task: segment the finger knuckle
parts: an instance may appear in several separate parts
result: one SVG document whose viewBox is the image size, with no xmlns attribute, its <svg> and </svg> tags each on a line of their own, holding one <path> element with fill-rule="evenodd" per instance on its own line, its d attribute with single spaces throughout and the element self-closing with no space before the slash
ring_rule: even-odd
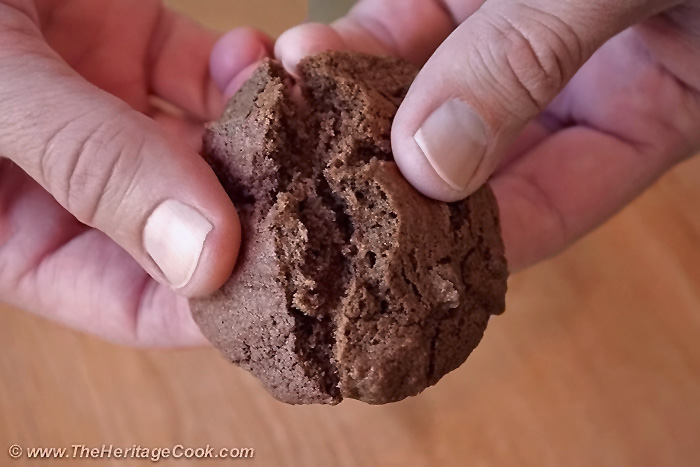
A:
<svg viewBox="0 0 700 467">
<path fill-rule="evenodd" d="M 543 110 L 569 80 L 581 62 L 583 53 L 580 39 L 574 30 L 550 13 L 521 6 L 521 11 L 512 12 L 507 15 L 498 15 L 491 23 L 493 33 L 498 37 L 491 44 L 489 52 L 496 59 L 491 61 L 500 68 L 492 71 L 494 81 L 509 91 L 504 92 L 506 98 L 524 101 L 526 105 L 519 107 L 526 109 L 529 117 Z"/>
<path fill-rule="evenodd" d="M 74 120 L 56 130 L 48 140 L 40 159 L 40 172 L 47 187 L 62 205 L 72 213 L 81 222 L 87 225 L 94 226 L 103 212 L 113 217 L 118 216 L 139 172 L 144 150 L 144 139 L 138 137 L 140 131 L 134 131 L 133 124 L 121 116 L 117 115 L 96 125 L 84 125 L 84 120 L 88 118 Z"/>
</svg>

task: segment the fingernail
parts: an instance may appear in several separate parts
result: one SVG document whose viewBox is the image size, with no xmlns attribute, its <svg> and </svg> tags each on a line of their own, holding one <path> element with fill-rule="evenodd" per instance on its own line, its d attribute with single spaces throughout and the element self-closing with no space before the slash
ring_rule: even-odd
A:
<svg viewBox="0 0 700 467">
<path fill-rule="evenodd" d="M 461 192 L 467 189 L 468 185 L 485 155 L 487 139 L 485 126 L 479 115 L 466 103 L 457 99 L 453 99 L 446 102 L 431 114 L 416 133 L 414 139 L 437 174 L 452 188 Z"/>
<path fill-rule="evenodd" d="M 144 232 L 144 241 L 146 250 L 174 288 L 179 289 L 187 285 L 190 281 L 196 269 L 203 250 L 205 239 L 213 227 L 197 210 L 192 207 L 175 200 L 169 200 L 164 202 L 156 208 L 147 221 Z"/>
</svg>

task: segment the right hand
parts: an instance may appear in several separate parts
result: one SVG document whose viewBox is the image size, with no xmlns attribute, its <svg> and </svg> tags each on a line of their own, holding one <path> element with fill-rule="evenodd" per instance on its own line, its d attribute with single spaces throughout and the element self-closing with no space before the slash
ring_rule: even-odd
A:
<svg viewBox="0 0 700 467">
<path fill-rule="evenodd" d="M 490 178 L 501 209 L 503 231 L 510 267 L 517 270 L 554 254 L 614 214 L 672 166 L 700 149 L 700 0 L 361 0 L 347 16 L 330 25 L 304 24 L 288 31 L 277 41 L 276 54 L 292 73 L 302 57 L 329 49 L 350 49 L 376 54 L 401 56 L 423 67 L 396 116 L 392 131 L 392 147 L 398 164 L 408 181 L 428 196 L 449 202 L 465 198 Z"/>
</svg>

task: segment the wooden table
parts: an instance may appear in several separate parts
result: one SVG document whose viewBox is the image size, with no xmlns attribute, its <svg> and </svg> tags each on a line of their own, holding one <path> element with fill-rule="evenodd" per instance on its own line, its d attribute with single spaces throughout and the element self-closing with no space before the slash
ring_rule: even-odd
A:
<svg viewBox="0 0 700 467">
<path fill-rule="evenodd" d="M 255 459 L 237 461 L 249 465 L 329 466 L 362 465 L 693 466 L 700 464 L 700 157 L 675 169 L 612 221 L 557 258 L 511 278 L 507 313 L 491 321 L 485 340 L 466 364 L 421 396 L 389 406 L 371 407 L 350 400 L 337 407 L 290 407 L 274 401 L 246 372 L 231 367 L 211 349 L 183 351 L 141 351 L 116 347 L 42 321 L 24 312 L 0 309 L 0 465 L 33 465 L 25 460 L 10 462 L 5 450 L 12 444 L 39 446 L 101 445 L 163 447 L 175 445 L 255 448 Z M 241 12 L 234 20 L 265 26 L 248 6 L 261 2 L 221 0 Z M 208 0 L 179 1 L 180 7 L 197 6 L 200 19 L 221 18 Z M 273 34 L 297 19 L 287 16 L 280 24 L 266 26 Z M 106 465 L 147 465 L 143 461 L 94 461 Z"/>
</svg>

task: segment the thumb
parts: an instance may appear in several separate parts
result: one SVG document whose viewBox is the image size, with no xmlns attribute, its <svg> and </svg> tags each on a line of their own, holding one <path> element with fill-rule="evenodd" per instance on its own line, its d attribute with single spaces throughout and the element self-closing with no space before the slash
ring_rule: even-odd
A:
<svg viewBox="0 0 700 467">
<path fill-rule="evenodd" d="M 495 170 L 504 154 L 527 123 L 545 108 L 598 48 L 611 37 L 634 24 L 677 3 L 671 0 L 652 1 L 636 0 L 613 2 L 606 0 L 551 1 L 547 0 L 494 0 L 485 2 L 481 8 L 458 27 L 436 51 L 418 76 L 397 114 L 392 131 L 392 142 L 396 160 L 404 175 L 415 187 L 428 196 L 445 201 L 454 201 L 464 198 L 479 188 Z"/>
<path fill-rule="evenodd" d="M 1 30 L 12 18 L 5 18 L 0 28 L 0 100 L 0 155 L 11 159 L 48 191 L 66 209 L 80 221 L 105 233 L 135 258 L 154 278 L 188 296 L 209 293 L 218 288 L 230 274 L 238 251 L 240 229 L 235 209 L 207 163 L 183 142 L 169 137 L 154 121 L 133 110 L 120 100 L 86 82 L 63 62 L 45 43 L 30 18 L 17 13 L 12 29 Z M 100 253 L 85 251 L 85 255 Z"/>
</svg>

